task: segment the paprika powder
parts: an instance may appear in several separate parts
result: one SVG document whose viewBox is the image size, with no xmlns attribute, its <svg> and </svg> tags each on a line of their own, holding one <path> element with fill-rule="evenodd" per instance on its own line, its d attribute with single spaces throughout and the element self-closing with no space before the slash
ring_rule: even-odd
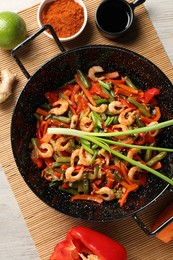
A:
<svg viewBox="0 0 173 260">
<path fill-rule="evenodd" d="M 51 2 L 46 4 L 43 8 L 41 14 L 41 21 L 42 25 L 49 24 L 53 27 L 58 37 L 62 38 L 66 38 L 72 36 L 78 32 L 82 26 L 84 22 L 84 10 L 82 6 L 73 0 L 59 0 L 57 1 Z"/>
</svg>

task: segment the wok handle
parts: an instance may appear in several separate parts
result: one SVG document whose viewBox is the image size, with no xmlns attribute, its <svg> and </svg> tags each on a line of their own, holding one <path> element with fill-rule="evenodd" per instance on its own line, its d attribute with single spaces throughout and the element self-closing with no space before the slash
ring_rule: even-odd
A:
<svg viewBox="0 0 173 260">
<path fill-rule="evenodd" d="M 146 227 L 146 226 L 140 219 L 137 215 L 138 214 L 135 214 L 132 216 L 133 218 L 139 226 L 145 233 L 146 234 L 151 237 L 155 236 L 158 233 L 162 230 L 169 224 L 173 221 L 173 216 L 172 216 L 163 223 L 158 227 L 155 230 L 151 231 Z"/>
<path fill-rule="evenodd" d="M 29 42 L 36 38 L 38 36 L 43 32 L 46 30 L 49 30 L 51 33 L 53 37 L 61 52 L 65 52 L 65 50 L 59 39 L 56 34 L 52 26 L 50 25 L 45 25 L 35 33 L 29 37 L 16 47 L 12 50 L 11 54 L 20 68 L 24 75 L 29 79 L 31 77 L 30 75 L 20 60 L 17 55 L 17 51 L 22 48 Z"/>
</svg>

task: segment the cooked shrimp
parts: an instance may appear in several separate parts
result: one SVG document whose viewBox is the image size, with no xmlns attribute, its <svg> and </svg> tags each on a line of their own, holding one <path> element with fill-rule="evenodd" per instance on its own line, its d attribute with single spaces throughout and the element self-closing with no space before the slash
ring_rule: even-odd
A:
<svg viewBox="0 0 173 260">
<path fill-rule="evenodd" d="M 79 153 L 79 159 L 78 164 L 81 164 L 85 166 L 89 166 L 92 158 L 92 155 L 83 149 L 83 147 L 81 147 Z"/>
<path fill-rule="evenodd" d="M 119 130 L 118 129 L 123 132 L 128 130 L 128 127 L 126 125 L 122 124 L 119 124 L 115 125 L 111 128 L 116 131 L 113 132 L 117 131 Z M 123 136 L 119 136 L 116 138 L 121 139 L 126 139 L 127 137 L 127 135 L 121 135 Z M 116 128 L 117 130 L 115 130 Z"/>
<path fill-rule="evenodd" d="M 77 115 L 72 115 L 71 119 L 70 126 L 71 129 L 75 129 L 77 125 L 79 120 L 79 116 Z"/>
<path fill-rule="evenodd" d="M 136 148 L 132 148 L 128 151 L 127 156 L 129 158 L 133 158 L 134 155 L 140 152 L 140 149 Z"/>
<path fill-rule="evenodd" d="M 92 105 L 89 103 L 88 102 L 88 106 L 92 109 L 91 110 L 97 113 L 104 113 L 106 111 L 107 107 L 107 105 L 105 104 L 101 104 L 101 105 L 97 107 Z"/>
<path fill-rule="evenodd" d="M 84 172 L 84 167 L 81 168 L 79 172 L 75 173 L 75 168 L 72 166 L 68 168 L 67 169 L 65 173 L 66 180 L 70 182 L 74 182 L 81 179 L 82 178 L 83 170 Z"/>
<path fill-rule="evenodd" d="M 79 126 L 82 131 L 91 132 L 93 130 L 94 126 L 94 122 L 92 122 L 92 119 L 88 117 L 84 116 L 80 121 Z"/>
<path fill-rule="evenodd" d="M 94 191 L 98 194 L 102 196 L 101 197 L 104 199 L 102 200 L 109 201 L 110 201 L 114 199 L 115 197 L 114 191 L 107 187 L 103 187 L 97 191 Z"/>
<path fill-rule="evenodd" d="M 37 147 L 37 149 L 39 156 L 43 158 L 48 158 L 52 157 L 54 150 L 53 152 L 53 148 L 51 144 L 47 143 L 42 143 L 39 147 L 39 150 Z M 43 153 L 40 149 L 44 149 L 47 151 L 44 152 Z"/>
<path fill-rule="evenodd" d="M 139 180 L 135 178 L 135 176 L 137 172 L 141 172 L 142 171 L 140 167 L 136 166 L 133 166 L 133 168 L 132 166 L 128 172 L 128 178 L 133 182 L 139 182 Z"/>
<path fill-rule="evenodd" d="M 115 114 L 119 114 L 124 111 L 125 107 L 125 105 L 121 102 L 117 101 L 113 101 L 108 105 L 108 109 L 111 113 Z"/>
<path fill-rule="evenodd" d="M 56 140 L 56 142 L 55 146 L 57 150 L 61 152 L 61 151 L 65 151 L 69 148 L 70 144 L 69 140 L 68 142 L 69 138 L 70 137 L 62 137 L 64 136 L 60 137 Z"/>
<path fill-rule="evenodd" d="M 110 157 L 108 152 L 107 151 L 103 151 L 101 150 L 103 149 L 99 150 L 98 155 L 102 155 L 105 159 L 106 163 L 106 165 L 109 165 L 110 161 Z"/>
<path fill-rule="evenodd" d="M 50 111 L 51 114 L 54 114 L 58 116 L 58 115 L 62 115 L 63 114 L 67 111 L 68 107 L 68 101 L 65 99 L 62 98 L 52 104 L 53 107 Z"/>
<path fill-rule="evenodd" d="M 136 111 L 130 112 L 134 109 L 130 108 L 128 108 L 126 109 L 120 113 L 119 117 L 118 118 L 119 123 L 122 124 L 127 125 L 125 126 L 130 126 L 135 120 Z"/>
<path fill-rule="evenodd" d="M 71 166 L 75 167 L 74 166 L 75 164 L 75 160 L 77 156 L 79 160 L 79 153 L 80 149 L 77 149 L 73 151 L 71 155 L 71 162 L 70 160 Z"/>
<path fill-rule="evenodd" d="M 104 77 L 96 77 L 95 75 L 96 73 L 103 72 L 104 71 L 102 67 L 100 66 L 94 66 L 90 68 L 88 72 L 88 77 L 92 80 L 96 82 L 97 80 L 98 82 L 98 79 L 102 80 L 106 77 L 102 76 Z"/>
<path fill-rule="evenodd" d="M 149 132 L 150 134 L 150 136 L 154 137 L 158 135 L 160 131 L 158 130 L 153 130 Z M 158 122 L 154 121 L 156 122 L 152 122 L 147 125 L 150 126 L 158 124 Z"/>
</svg>

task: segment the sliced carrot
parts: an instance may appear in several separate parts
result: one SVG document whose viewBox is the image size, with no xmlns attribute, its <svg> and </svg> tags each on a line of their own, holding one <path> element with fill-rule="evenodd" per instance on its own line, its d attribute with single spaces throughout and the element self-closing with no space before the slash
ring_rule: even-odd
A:
<svg viewBox="0 0 173 260">
<path fill-rule="evenodd" d="M 45 133 L 43 137 L 40 139 L 40 143 L 49 143 L 49 142 L 51 139 L 53 135 L 54 134 L 51 134 Z"/>
<path fill-rule="evenodd" d="M 109 79 L 109 82 L 113 83 L 115 85 L 120 84 L 124 84 L 124 82 L 125 82 L 123 78 L 121 79 L 114 79 L 116 80 L 112 79 Z"/>
<path fill-rule="evenodd" d="M 105 187 L 107 187 L 111 189 L 113 188 L 115 181 L 113 178 L 108 177 L 107 180 L 106 185 L 105 183 Z"/>
<path fill-rule="evenodd" d="M 114 87 L 114 91 L 118 94 L 129 97 L 130 95 L 131 97 L 132 93 L 126 90 L 116 87 L 115 89 Z"/>
<path fill-rule="evenodd" d="M 70 200 L 72 201 L 79 200 L 87 200 L 94 201 L 100 204 L 103 202 L 103 199 L 100 197 L 96 195 L 92 195 L 82 194 L 79 194 L 72 196 Z"/>
<path fill-rule="evenodd" d="M 47 116 L 48 114 L 48 112 L 40 108 L 37 108 L 36 113 L 37 113 L 43 116 Z"/>
<path fill-rule="evenodd" d="M 122 197 L 118 200 L 118 202 L 121 208 L 126 202 L 130 192 L 134 191 L 134 192 L 138 189 L 139 185 L 138 184 L 128 185 L 126 182 L 126 185 L 125 184 L 125 182 L 121 182 L 122 185 L 124 185 L 122 186 L 127 186 L 126 190 Z"/>
<path fill-rule="evenodd" d="M 131 185 L 135 184 L 131 181 L 130 180 L 128 177 L 127 169 L 126 165 L 122 162 L 120 162 L 120 168 L 121 168 L 124 180 L 130 185 Z"/>
<path fill-rule="evenodd" d="M 75 79 L 77 83 L 81 88 L 88 99 L 91 103 L 92 105 L 96 106 L 96 103 L 92 97 L 89 91 L 87 91 L 89 90 L 85 88 L 85 87 L 80 80 L 77 74 L 75 75 Z"/>
<path fill-rule="evenodd" d="M 140 92 L 138 90 L 131 88 L 128 86 L 124 84 L 117 84 L 118 87 L 127 91 L 133 94 L 137 94 Z"/>
<path fill-rule="evenodd" d="M 171 202 L 162 212 L 158 217 L 155 222 L 152 228 L 152 232 L 153 231 L 155 230 L 169 219 L 172 217 L 172 222 L 170 223 L 162 230 L 157 234 L 156 235 L 157 238 L 165 243 L 166 243 L 170 242 L 173 238 L 173 202 Z"/>
<path fill-rule="evenodd" d="M 151 168 L 155 170 L 157 170 L 161 168 L 162 166 L 161 162 L 158 162 L 151 167 Z"/>
</svg>

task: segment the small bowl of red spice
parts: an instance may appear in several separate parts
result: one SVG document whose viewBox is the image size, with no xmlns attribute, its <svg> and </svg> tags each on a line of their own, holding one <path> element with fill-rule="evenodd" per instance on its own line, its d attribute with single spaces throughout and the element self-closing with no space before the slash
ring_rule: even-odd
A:
<svg viewBox="0 0 173 260">
<path fill-rule="evenodd" d="M 37 14 L 37 18 L 39 26 L 40 27 L 41 27 L 46 24 L 48 24 L 52 26 L 54 30 L 61 42 L 66 42 L 74 39 L 81 34 L 85 27 L 87 22 L 87 10 L 82 0 L 45 0 L 40 3 Z M 45 31 L 45 33 L 48 37 L 53 38 L 51 34 L 47 31 Z"/>
</svg>

